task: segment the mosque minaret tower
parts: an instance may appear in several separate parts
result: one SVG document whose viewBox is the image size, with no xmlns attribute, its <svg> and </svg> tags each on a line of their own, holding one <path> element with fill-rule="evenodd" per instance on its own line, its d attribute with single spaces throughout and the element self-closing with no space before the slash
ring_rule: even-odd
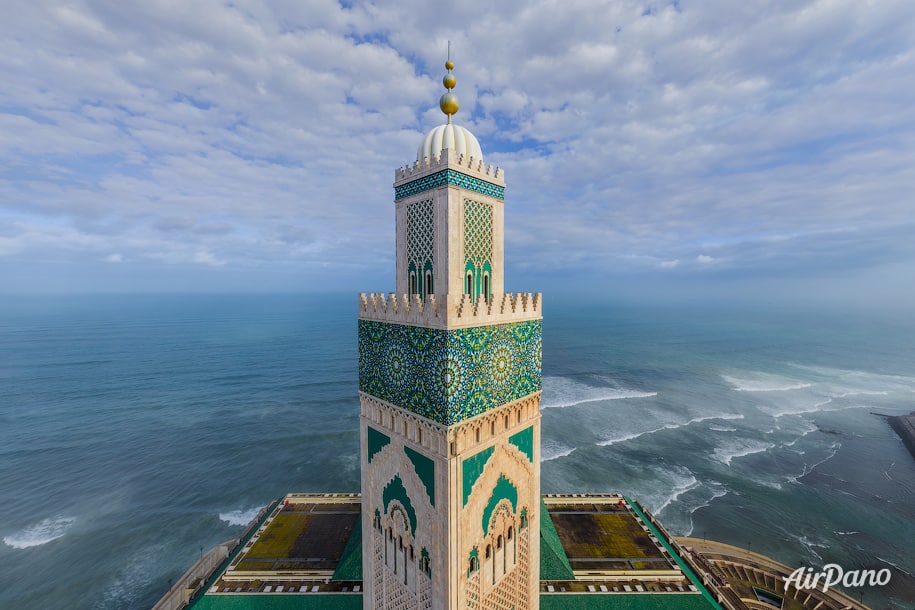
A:
<svg viewBox="0 0 915 610">
<path fill-rule="evenodd" d="M 451 121 L 459 106 L 449 58 L 440 105 L 448 120 L 425 135 L 413 164 L 395 170 L 396 260 L 396 293 L 360 295 L 358 323 L 364 609 L 440 609 L 523 610 L 539 608 L 540 423 L 542 315 L 540 295 L 504 293 L 504 177 L 501 169 L 486 165 L 476 136 Z"/>
</svg>

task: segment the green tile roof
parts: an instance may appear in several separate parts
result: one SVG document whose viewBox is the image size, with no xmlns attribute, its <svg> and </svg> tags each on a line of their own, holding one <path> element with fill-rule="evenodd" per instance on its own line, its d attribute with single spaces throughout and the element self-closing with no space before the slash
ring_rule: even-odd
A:
<svg viewBox="0 0 915 610">
<path fill-rule="evenodd" d="M 362 531 L 361 512 L 353 528 L 335 571 L 333 576 L 333 580 L 340 581 L 359 581 L 363 580 L 362 562 Z"/>
<path fill-rule="evenodd" d="M 574 580 L 574 574 L 548 511 L 541 497 L 540 518 L 540 580 Z"/>
</svg>

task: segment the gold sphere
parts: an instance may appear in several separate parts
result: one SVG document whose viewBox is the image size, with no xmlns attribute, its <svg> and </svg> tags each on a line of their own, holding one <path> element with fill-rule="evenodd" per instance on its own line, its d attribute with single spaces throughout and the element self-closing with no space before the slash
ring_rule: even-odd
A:
<svg viewBox="0 0 915 610">
<path fill-rule="evenodd" d="M 459 102 L 457 97 L 454 93 L 448 92 L 441 96 L 440 101 L 440 107 L 443 113 L 447 115 L 454 115 L 459 109 Z"/>
<path fill-rule="evenodd" d="M 447 62 L 446 60 L 445 66 L 447 70 L 451 70 L 454 68 L 454 64 L 452 61 L 448 60 Z"/>
<path fill-rule="evenodd" d="M 456 78 L 450 73 L 445 75 L 443 79 L 443 83 L 446 89 L 453 89 L 456 85 Z"/>
</svg>

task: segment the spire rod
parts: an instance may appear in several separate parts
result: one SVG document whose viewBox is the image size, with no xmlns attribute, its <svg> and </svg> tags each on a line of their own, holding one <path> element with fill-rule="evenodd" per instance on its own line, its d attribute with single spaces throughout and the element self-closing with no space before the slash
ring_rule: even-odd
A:
<svg viewBox="0 0 915 610">
<path fill-rule="evenodd" d="M 456 79 L 451 72 L 454 67 L 454 65 L 450 58 L 451 44 L 449 39 L 447 49 L 447 58 L 445 65 L 447 72 L 443 79 L 443 84 L 448 91 L 440 97 L 440 108 L 448 117 L 447 121 L 450 125 L 452 117 L 459 109 L 459 102 L 457 96 L 451 91 L 456 85 Z"/>
</svg>

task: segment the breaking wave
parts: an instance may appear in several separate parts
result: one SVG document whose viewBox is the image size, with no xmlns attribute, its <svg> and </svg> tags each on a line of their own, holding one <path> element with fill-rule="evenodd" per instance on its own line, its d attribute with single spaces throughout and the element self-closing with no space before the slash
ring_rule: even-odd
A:
<svg viewBox="0 0 915 610">
<path fill-rule="evenodd" d="M 232 526 L 245 526 L 255 519 L 263 507 L 256 507 L 247 509 L 231 511 L 227 512 L 219 513 L 219 519 L 225 522 Z"/>
<path fill-rule="evenodd" d="M 64 536 L 76 521 L 74 517 L 57 517 L 49 518 L 3 538 L 3 542 L 8 546 L 18 549 L 23 549 L 43 545 Z"/>
</svg>

